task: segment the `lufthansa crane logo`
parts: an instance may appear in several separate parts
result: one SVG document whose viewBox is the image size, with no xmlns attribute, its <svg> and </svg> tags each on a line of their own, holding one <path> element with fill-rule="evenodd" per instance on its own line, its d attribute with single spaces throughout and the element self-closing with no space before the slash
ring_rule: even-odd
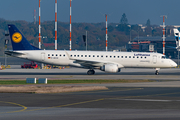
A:
<svg viewBox="0 0 180 120">
<path fill-rule="evenodd" d="M 21 42 L 22 38 L 22 35 L 19 33 L 17 32 L 12 35 L 12 40 L 16 43 L 17 43 Z"/>
</svg>

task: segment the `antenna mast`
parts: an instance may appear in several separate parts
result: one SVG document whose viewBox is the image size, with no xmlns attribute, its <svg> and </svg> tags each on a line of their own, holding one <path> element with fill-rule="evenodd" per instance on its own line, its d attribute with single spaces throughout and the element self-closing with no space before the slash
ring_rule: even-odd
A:
<svg viewBox="0 0 180 120">
<path fill-rule="evenodd" d="M 55 50 L 57 50 L 57 0 L 55 0 Z"/>
<path fill-rule="evenodd" d="M 108 42 L 107 41 L 108 38 L 107 33 L 107 29 L 108 31 L 107 26 L 107 14 L 105 14 L 106 18 L 106 52 L 108 50 L 107 45 Z"/>
<path fill-rule="evenodd" d="M 40 17 L 40 4 L 41 0 L 39 0 L 39 49 L 41 49 L 41 30 Z"/>
<path fill-rule="evenodd" d="M 73 0 L 70 0 L 70 52 L 71 50 L 71 1 Z"/>
<path fill-rule="evenodd" d="M 36 9 L 34 9 L 34 24 L 36 24 Z"/>
<path fill-rule="evenodd" d="M 162 15 L 164 16 L 160 16 L 163 17 L 163 55 L 165 55 L 165 37 L 166 39 L 165 34 L 165 16 L 167 20 L 167 16 L 166 15 Z"/>
</svg>

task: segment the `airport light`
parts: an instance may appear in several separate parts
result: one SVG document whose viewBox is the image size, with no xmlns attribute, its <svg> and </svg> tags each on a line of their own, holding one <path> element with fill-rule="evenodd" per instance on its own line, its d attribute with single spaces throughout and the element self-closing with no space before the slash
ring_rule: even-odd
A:
<svg viewBox="0 0 180 120">
<path fill-rule="evenodd" d="M 107 39 L 108 39 L 107 32 L 108 28 L 107 30 L 107 14 L 105 14 L 106 20 L 106 52 L 108 50 L 107 47 L 107 42 L 108 44 Z"/>
<path fill-rule="evenodd" d="M 86 52 L 87 50 L 87 30 L 86 32 Z"/>
<path fill-rule="evenodd" d="M 167 20 L 167 15 L 162 15 L 159 17 L 163 17 L 163 55 L 165 55 L 165 17 Z"/>
<path fill-rule="evenodd" d="M 55 50 L 57 50 L 57 0 L 55 0 Z"/>
<path fill-rule="evenodd" d="M 69 36 L 70 40 L 70 52 L 71 50 L 71 1 L 73 0 L 70 0 L 70 38 Z"/>
<path fill-rule="evenodd" d="M 7 50 L 7 46 L 9 42 L 9 38 L 8 40 L 9 35 L 8 31 L 5 31 L 5 36 L 6 38 L 4 42 L 5 48 L 5 50 Z M 7 55 L 5 53 L 5 68 L 7 64 Z"/>
<path fill-rule="evenodd" d="M 130 43 L 131 41 L 131 25 L 128 25 L 129 28 L 130 26 Z"/>
<path fill-rule="evenodd" d="M 41 49 L 41 29 L 40 16 L 41 16 L 40 11 L 41 13 L 40 8 L 40 4 L 41 0 L 39 0 L 39 49 Z"/>
</svg>

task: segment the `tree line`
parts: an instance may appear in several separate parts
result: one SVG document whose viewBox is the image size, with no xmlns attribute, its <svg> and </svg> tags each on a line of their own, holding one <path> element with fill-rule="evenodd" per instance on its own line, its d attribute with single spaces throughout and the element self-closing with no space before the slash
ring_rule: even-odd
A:
<svg viewBox="0 0 180 120">
<path fill-rule="evenodd" d="M 147 26 L 144 31 L 138 24 L 132 25 L 129 24 L 125 13 L 124 13 L 121 18 L 119 23 L 108 23 L 108 50 L 113 50 L 126 45 L 130 39 L 130 32 L 131 34 L 131 39 L 132 39 L 138 36 L 148 36 L 146 35 L 155 36 L 161 36 L 162 34 L 162 29 L 150 24 L 150 20 L 148 18 L 146 25 Z M 101 22 L 103 23 L 72 23 L 72 50 L 85 50 L 86 48 L 82 36 L 86 34 L 86 30 L 88 34 L 87 36 L 88 50 L 104 50 L 105 52 L 106 46 L 105 48 L 106 40 L 106 33 L 105 22 Z M 4 46 L 4 42 L 5 38 L 4 33 L 8 30 L 7 25 L 8 24 L 15 24 L 17 27 L 23 34 L 31 44 L 38 47 L 38 30 L 39 32 L 38 24 L 34 24 L 34 22 L 18 21 L 9 21 L 4 19 L 0 19 L 0 51 L 2 51 L 0 54 L 1 55 L 3 54 Z M 63 49 L 69 50 L 69 23 L 67 22 L 62 22 L 58 21 L 57 36 L 58 49 L 65 50 Z M 45 21 L 41 23 L 42 46 L 43 49 L 54 49 L 54 46 L 45 47 L 42 43 L 54 43 L 54 33 L 55 35 L 54 26 L 54 21 Z M 8 48 L 8 49 L 12 49 L 10 44 L 9 43 Z M 154 29 L 151 28 L 153 27 Z"/>
</svg>

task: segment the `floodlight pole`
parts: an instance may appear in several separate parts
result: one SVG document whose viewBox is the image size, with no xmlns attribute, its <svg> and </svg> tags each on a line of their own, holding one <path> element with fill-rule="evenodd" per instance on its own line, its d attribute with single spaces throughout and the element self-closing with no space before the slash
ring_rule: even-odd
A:
<svg viewBox="0 0 180 120">
<path fill-rule="evenodd" d="M 163 17 L 163 55 L 165 55 L 165 16 L 167 20 L 167 15 L 163 15 L 160 17 Z"/>
<path fill-rule="evenodd" d="M 87 50 L 87 30 L 86 32 L 86 52 Z"/>
</svg>

